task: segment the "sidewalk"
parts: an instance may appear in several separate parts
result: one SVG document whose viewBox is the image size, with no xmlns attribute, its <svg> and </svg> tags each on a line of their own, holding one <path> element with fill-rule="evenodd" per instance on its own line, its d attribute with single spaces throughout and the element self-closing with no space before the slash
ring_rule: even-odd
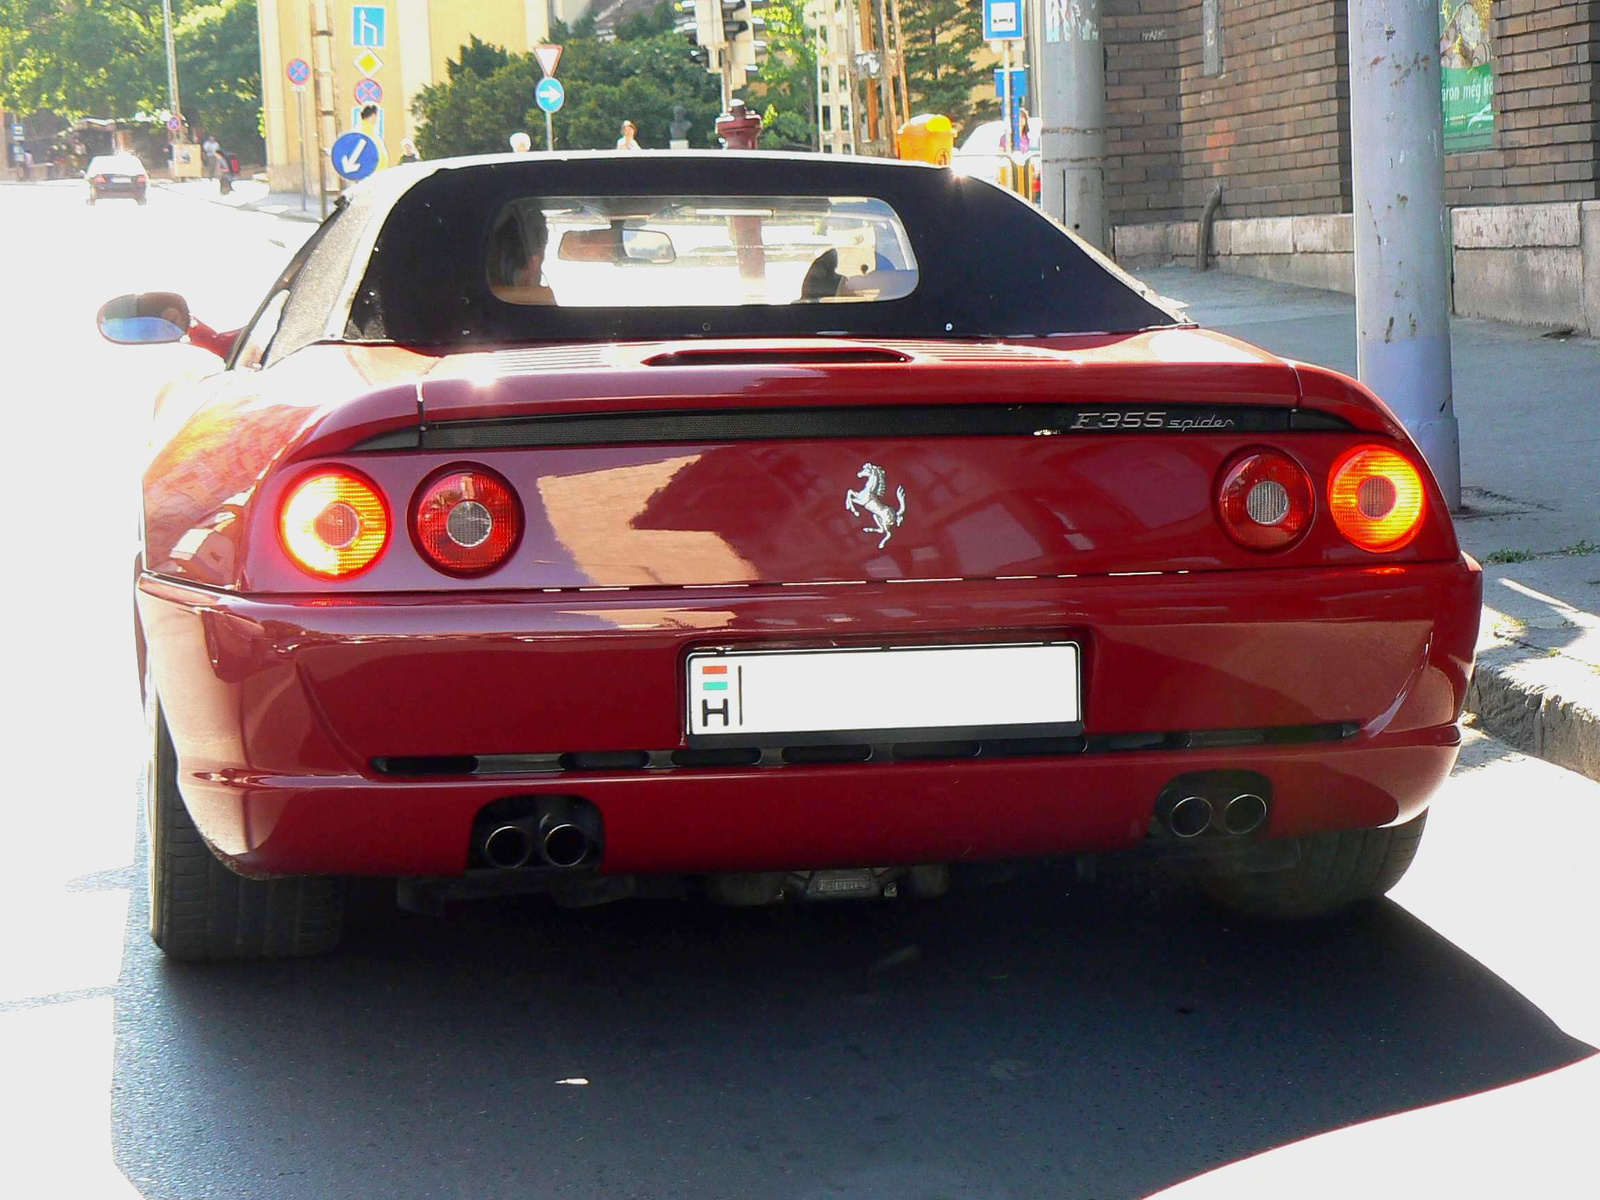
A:
<svg viewBox="0 0 1600 1200">
<path fill-rule="evenodd" d="M 306 206 L 302 208 L 302 195 L 298 192 L 276 193 L 270 191 L 267 184 L 248 180 L 235 181 L 231 194 L 222 195 L 217 180 L 203 180 L 177 181 L 154 180 L 152 184 L 169 192 L 207 201 L 242 211 L 256 212 L 288 219 L 318 223 L 321 219 L 317 198 L 313 196 L 306 199 Z"/>
<path fill-rule="evenodd" d="M 1600 340 L 1543 337 L 1538 330 L 1458 317 L 1451 322 L 1455 411 L 1460 423 L 1464 511 L 1455 515 L 1460 542 L 1485 565 L 1485 608 L 1469 705 L 1481 727 L 1520 749 L 1600 780 L 1600 370 Z M 1139 271 L 1139 278 L 1166 296 L 1184 303 L 1195 320 L 1279 353 L 1355 374 L 1354 298 L 1231 274 L 1166 267 Z"/>
</svg>

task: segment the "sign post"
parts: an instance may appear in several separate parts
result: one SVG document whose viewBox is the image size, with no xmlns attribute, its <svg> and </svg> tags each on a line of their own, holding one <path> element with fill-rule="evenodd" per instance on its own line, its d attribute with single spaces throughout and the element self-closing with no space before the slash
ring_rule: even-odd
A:
<svg viewBox="0 0 1600 1200">
<path fill-rule="evenodd" d="M 552 114 L 561 108 L 564 101 L 564 87 L 553 77 L 562 54 L 562 45 L 542 44 L 534 47 L 534 54 L 541 67 L 544 77 L 536 88 L 536 101 L 545 115 L 547 152 L 553 152 L 553 127 Z M 546 102 L 547 84 L 553 85 L 553 105 Z"/>
<path fill-rule="evenodd" d="M 304 59 L 294 58 L 286 66 L 286 74 L 297 99 L 297 104 L 302 212 L 308 208 L 308 169 L 306 147 L 305 95 L 307 82 L 311 73 L 309 65 Z"/>
<path fill-rule="evenodd" d="M 547 151 L 553 151 L 553 133 L 552 114 L 560 109 L 564 103 L 564 87 L 556 78 L 547 76 L 535 87 L 535 99 L 538 106 L 545 114 L 547 138 Z"/>
<path fill-rule="evenodd" d="M 1011 43 L 1025 38 L 1022 16 L 1022 0 L 983 0 L 983 33 L 986 40 L 999 43 L 1002 56 L 1002 96 L 1005 127 L 1005 148 L 1009 155 L 1014 155 L 1016 148 L 1016 122 L 1012 91 Z"/>
</svg>

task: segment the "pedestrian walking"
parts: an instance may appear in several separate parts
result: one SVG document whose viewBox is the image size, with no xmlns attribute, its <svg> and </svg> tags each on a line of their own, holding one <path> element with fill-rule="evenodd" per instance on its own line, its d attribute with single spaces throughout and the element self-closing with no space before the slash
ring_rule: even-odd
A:
<svg viewBox="0 0 1600 1200">
<path fill-rule="evenodd" d="M 369 103 L 360 108 L 358 130 L 371 138 L 376 146 L 378 158 L 376 169 L 384 169 L 390 164 L 386 144 L 381 134 L 381 116 L 379 106 Z"/>
<path fill-rule="evenodd" d="M 202 144 L 203 156 L 202 160 L 205 177 L 210 178 L 216 174 L 215 159 L 220 150 L 220 145 L 214 135 L 207 133 Z"/>
<path fill-rule="evenodd" d="M 227 195 L 232 193 L 233 173 L 232 164 L 228 157 L 222 152 L 220 146 L 210 155 L 206 156 L 206 161 L 215 173 L 220 185 L 220 194 Z"/>
<path fill-rule="evenodd" d="M 1026 107 L 1019 108 L 1018 123 L 1019 134 L 1017 148 L 1019 152 L 1028 153 L 1031 147 L 1031 134 L 1029 114 Z"/>
<path fill-rule="evenodd" d="M 23 168 L 23 176 L 25 181 L 32 181 L 32 172 L 34 160 L 31 150 L 24 149 L 22 162 Z"/>
<path fill-rule="evenodd" d="M 403 138 L 401 144 L 401 155 L 399 159 L 400 164 L 420 162 L 420 157 L 411 138 Z"/>
<path fill-rule="evenodd" d="M 633 121 L 625 119 L 621 125 L 621 136 L 617 141 L 616 150 L 633 152 L 640 151 L 641 147 L 636 137 L 637 129 Z"/>
</svg>

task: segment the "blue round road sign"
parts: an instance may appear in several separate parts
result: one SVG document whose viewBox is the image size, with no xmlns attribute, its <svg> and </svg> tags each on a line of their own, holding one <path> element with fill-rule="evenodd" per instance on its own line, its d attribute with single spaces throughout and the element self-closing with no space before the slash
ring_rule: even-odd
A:
<svg viewBox="0 0 1600 1200">
<path fill-rule="evenodd" d="M 368 78 L 363 78 L 355 86 L 352 93 L 357 104 L 376 104 L 382 100 L 383 92 L 381 85 L 375 80 Z"/>
<path fill-rule="evenodd" d="M 310 67 L 304 59 L 294 58 L 286 65 L 286 74 L 291 83 L 298 85 L 306 83 L 310 76 Z"/>
<path fill-rule="evenodd" d="M 564 87 L 557 78 L 547 77 L 540 81 L 535 90 L 535 100 L 540 109 L 547 113 L 556 113 L 564 104 Z"/>
<path fill-rule="evenodd" d="M 351 131 L 342 135 L 334 142 L 331 153 L 334 168 L 342 177 L 354 181 L 364 179 L 376 170 L 379 162 L 379 151 L 376 141 L 365 132 Z"/>
</svg>

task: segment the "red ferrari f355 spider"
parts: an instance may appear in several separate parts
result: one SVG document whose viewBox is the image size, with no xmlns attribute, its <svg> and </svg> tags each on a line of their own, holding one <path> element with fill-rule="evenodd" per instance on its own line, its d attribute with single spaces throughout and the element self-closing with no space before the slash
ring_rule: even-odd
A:
<svg viewBox="0 0 1600 1200">
<path fill-rule="evenodd" d="M 742 904 L 803 897 L 939 893 L 953 865 L 1002 859 L 1168 850 L 1225 904 L 1280 917 L 1323 913 L 1386 891 L 1414 856 L 1431 794 L 1453 767 L 1482 589 L 1420 452 L 1384 405 L 1353 381 L 1196 328 L 1019 199 L 937 167 L 799 156 L 682 154 L 461 159 L 392 169 L 353 191 L 294 259 L 244 329 L 214 335 L 171 293 L 120 297 L 101 310 L 102 331 L 117 342 L 199 340 L 226 354 L 226 370 L 166 396 L 164 437 L 145 475 L 136 601 L 151 743 L 148 800 L 154 940 L 182 959 L 313 953 L 337 942 L 346 876 L 393 876 L 407 899 L 542 889 L 571 904 L 679 888 Z"/>
</svg>

